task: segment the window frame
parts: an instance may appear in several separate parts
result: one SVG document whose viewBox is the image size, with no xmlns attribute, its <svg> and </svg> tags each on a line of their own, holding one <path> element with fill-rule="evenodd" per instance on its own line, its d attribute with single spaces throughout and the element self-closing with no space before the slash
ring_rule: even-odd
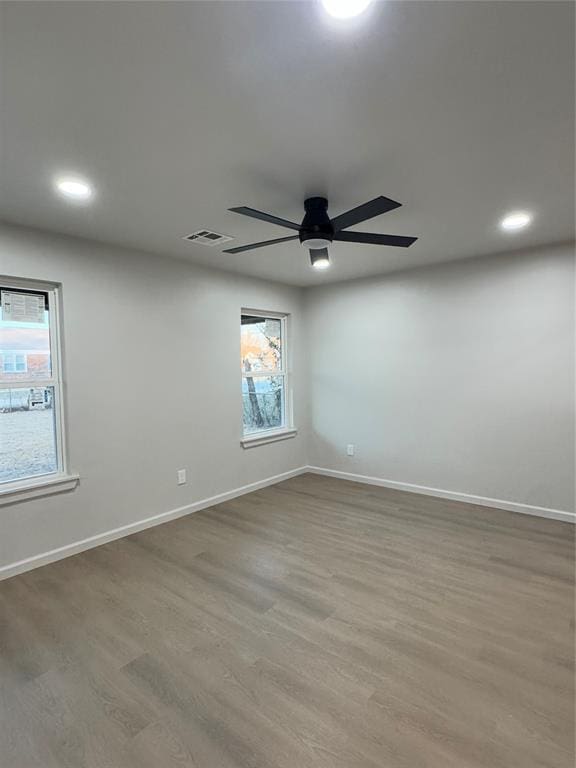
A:
<svg viewBox="0 0 576 768">
<path fill-rule="evenodd" d="M 252 378 L 277 376 L 283 378 L 283 402 L 282 425 L 276 428 L 263 429 L 246 433 L 244 429 L 243 412 L 243 390 L 242 385 L 246 375 L 241 364 L 240 368 L 241 440 L 241 445 L 246 448 L 293 437 L 297 434 L 293 419 L 293 403 L 290 334 L 290 315 L 286 313 L 263 310 L 258 310 L 242 307 L 240 314 L 240 320 L 242 321 L 242 316 L 248 315 L 268 319 L 279 320 L 281 324 L 281 349 L 280 362 L 281 368 L 272 370 L 260 370 L 251 372 Z M 242 354 L 240 348 L 240 364 L 242 361 Z M 240 337 L 242 332 L 242 322 L 240 326 Z"/>
<path fill-rule="evenodd" d="M 7 291 L 14 289 L 20 291 L 41 292 L 46 294 L 48 299 L 50 354 L 50 373 L 41 379 L 26 378 L 9 381 L 0 381 L 0 389 L 30 388 L 51 387 L 53 392 L 54 423 L 55 427 L 56 471 L 0 483 L 0 505 L 19 501 L 37 496 L 75 488 L 79 475 L 71 474 L 68 467 L 68 458 L 66 440 L 62 355 L 61 298 L 61 289 L 59 285 L 38 280 L 21 279 L 0 275 L 0 288 Z M 30 373 L 27 366 L 25 373 Z"/>
</svg>

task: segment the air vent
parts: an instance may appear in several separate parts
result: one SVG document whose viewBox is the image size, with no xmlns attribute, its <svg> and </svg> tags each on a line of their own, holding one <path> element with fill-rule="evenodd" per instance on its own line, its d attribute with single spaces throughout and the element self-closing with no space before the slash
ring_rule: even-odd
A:
<svg viewBox="0 0 576 768">
<path fill-rule="evenodd" d="M 184 237 L 185 240 L 192 241 L 207 246 L 213 246 L 220 245 L 232 240 L 232 237 L 220 234 L 207 230 L 198 230 L 198 231 Z"/>
</svg>

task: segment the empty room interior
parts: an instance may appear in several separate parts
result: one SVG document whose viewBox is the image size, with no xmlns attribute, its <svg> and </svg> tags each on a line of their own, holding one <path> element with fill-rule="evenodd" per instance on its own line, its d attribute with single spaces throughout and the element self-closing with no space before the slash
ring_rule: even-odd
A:
<svg viewBox="0 0 576 768">
<path fill-rule="evenodd" d="M 422 0 L 0 1 L 0 767 L 15 768 L 573 768 L 575 760 L 575 3 L 566 1 Z"/>
</svg>

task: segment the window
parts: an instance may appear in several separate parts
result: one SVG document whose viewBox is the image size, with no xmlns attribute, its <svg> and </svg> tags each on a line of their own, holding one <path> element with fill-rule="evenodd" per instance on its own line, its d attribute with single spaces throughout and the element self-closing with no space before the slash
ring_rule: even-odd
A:
<svg viewBox="0 0 576 768">
<path fill-rule="evenodd" d="M 27 371 L 27 358 L 26 354 L 4 352 L 2 355 L 2 368 L 4 373 L 22 373 Z"/>
<path fill-rule="evenodd" d="M 287 336 L 286 332 L 287 320 L 286 316 L 246 310 L 241 314 L 241 360 L 242 382 L 243 426 L 244 437 L 246 441 L 275 433 L 293 432 L 291 420 L 291 399 L 287 366 Z"/>
<path fill-rule="evenodd" d="M 59 475 L 64 472 L 64 461 L 59 352 L 57 296 L 55 288 L 41 285 L 0 281 L 0 491 L 3 493 L 26 484 L 32 479 Z"/>
</svg>

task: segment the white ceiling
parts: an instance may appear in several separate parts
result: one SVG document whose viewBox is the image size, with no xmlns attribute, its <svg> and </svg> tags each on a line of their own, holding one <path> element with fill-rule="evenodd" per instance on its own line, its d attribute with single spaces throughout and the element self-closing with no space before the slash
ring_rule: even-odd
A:
<svg viewBox="0 0 576 768">
<path fill-rule="evenodd" d="M 317 2 L 4 2 L 2 6 L 0 217 L 8 221 L 140 248 L 235 271 L 303 286 L 379 273 L 392 269 L 571 239 L 574 235 L 574 8 L 571 2 L 394 2 L 383 0 L 354 23 L 329 20 Z M 405 206 L 355 229 L 420 236 L 411 250 L 342 244 L 332 246 L 333 268 L 321 274 L 310 269 L 307 252 L 294 242 L 236 256 L 186 242 L 181 237 L 202 227 L 234 236 L 233 246 L 288 235 L 288 231 L 226 211 L 230 206 L 247 205 L 300 222 L 304 197 L 315 194 L 328 196 L 332 216 L 381 194 L 399 200 Z M 71 206 L 51 193 L 51 177 L 68 170 L 89 176 L 99 190 L 91 206 Z M 496 226 L 503 212 L 523 207 L 535 212 L 534 226 L 521 233 L 504 235 Z"/>
</svg>

